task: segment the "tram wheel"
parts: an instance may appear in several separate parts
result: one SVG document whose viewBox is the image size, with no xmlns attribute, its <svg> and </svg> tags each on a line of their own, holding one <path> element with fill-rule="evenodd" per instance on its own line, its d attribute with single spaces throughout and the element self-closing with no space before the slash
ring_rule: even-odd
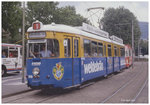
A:
<svg viewBox="0 0 150 105">
<path fill-rule="evenodd" d="M 5 66 L 2 66 L 2 72 L 1 73 L 2 77 L 7 75 L 7 70 Z"/>
<path fill-rule="evenodd" d="M 16 71 L 16 73 L 20 73 L 20 71 Z"/>
<path fill-rule="evenodd" d="M 104 75 L 104 78 L 108 79 L 108 75 Z"/>
</svg>

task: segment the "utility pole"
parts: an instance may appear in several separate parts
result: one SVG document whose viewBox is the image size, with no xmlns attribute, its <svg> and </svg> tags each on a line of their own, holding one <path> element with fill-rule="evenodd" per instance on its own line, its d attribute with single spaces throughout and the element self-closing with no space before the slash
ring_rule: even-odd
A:
<svg viewBox="0 0 150 105">
<path fill-rule="evenodd" d="M 114 25 L 129 25 L 127 24 L 131 25 L 131 29 L 132 27 L 131 31 L 132 29 L 132 68 L 133 70 L 134 58 L 134 51 L 135 53 L 134 48 L 134 28 L 133 21 L 132 19 L 132 23 L 128 23 L 116 24 Z"/>
<path fill-rule="evenodd" d="M 23 2 L 23 19 L 22 24 L 23 24 L 22 28 L 23 32 L 22 33 L 22 83 L 26 82 L 25 81 L 24 70 L 25 72 L 24 68 L 25 68 L 24 62 L 25 58 L 24 54 L 25 56 L 25 50 L 24 46 L 25 46 L 24 42 L 25 34 L 25 2 Z"/>
<path fill-rule="evenodd" d="M 139 57 L 140 53 L 140 38 L 138 41 L 138 60 L 139 62 L 139 58 L 140 56 Z"/>
<path fill-rule="evenodd" d="M 133 70 L 134 62 L 134 30 L 133 23 L 133 19 L 132 22 L 132 68 Z"/>
</svg>

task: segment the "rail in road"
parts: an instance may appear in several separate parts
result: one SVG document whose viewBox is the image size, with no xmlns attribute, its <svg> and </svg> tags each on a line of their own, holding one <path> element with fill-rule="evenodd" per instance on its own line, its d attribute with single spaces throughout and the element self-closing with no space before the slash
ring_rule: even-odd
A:
<svg viewBox="0 0 150 105">
<path fill-rule="evenodd" d="M 2 103 L 148 103 L 148 63 L 146 62 L 136 62 L 135 65 L 134 69 L 130 68 L 124 70 L 120 73 L 115 74 L 110 77 L 106 79 L 101 79 L 94 81 L 92 81 L 91 85 L 88 85 L 78 90 L 77 89 L 63 90 L 50 90 L 46 91 L 38 90 L 30 91 L 3 98 L 2 99 Z"/>
<path fill-rule="evenodd" d="M 130 103 L 131 103 L 135 102 L 137 98 L 140 94 L 146 85 L 148 81 L 148 79 L 146 76 L 143 80 L 142 78 L 146 75 L 148 74 L 148 70 L 147 72 L 143 72 L 143 67 L 142 65 L 137 69 L 140 70 L 137 74 L 134 74 L 136 75 L 131 78 L 133 79 L 130 79 L 117 90 L 111 95 L 99 103 L 106 103 L 110 102 L 110 103 L 114 102 L 116 103 L 118 98 L 120 97 L 123 99 L 117 101 L 119 101 Z M 130 97 L 121 97 L 122 94 L 125 94 L 125 92 L 133 92 L 131 91 L 135 89 L 136 91 L 137 89 L 137 94 L 134 98 L 133 96 L 129 98 Z M 139 86 L 143 86 L 140 88 L 140 91 L 137 87 L 136 89 L 136 84 L 138 87 L 139 83 L 144 83 Z M 140 82 L 141 81 L 143 82 Z"/>
</svg>

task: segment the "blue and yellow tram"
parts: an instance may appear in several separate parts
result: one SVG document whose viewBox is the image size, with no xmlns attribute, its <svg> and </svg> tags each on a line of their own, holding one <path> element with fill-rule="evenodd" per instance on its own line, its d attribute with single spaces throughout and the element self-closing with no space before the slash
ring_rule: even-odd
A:
<svg viewBox="0 0 150 105">
<path fill-rule="evenodd" d="M 87 24 L 83 23 L 83 26 L 79 27 L 73 27 L 65 25 L 52 23 L 48 25 L 43 25 L 41 22 L 37 21 L 32 23 L 32 27 L 27 30 L 27 63 L 26 61 L 27 69 L 27 74 L 28 86 L 32 88 L 33 87 L 54 87 L 68 88 L 72 87 L 79 86 L 84 82 L 101 76 L 106 76 L 111 73 L 118 71 L 125 67 L 125 57 L 123 40 L 115 36 L 111 36 L 106 32 L 93 27 Z"/>
</svg>

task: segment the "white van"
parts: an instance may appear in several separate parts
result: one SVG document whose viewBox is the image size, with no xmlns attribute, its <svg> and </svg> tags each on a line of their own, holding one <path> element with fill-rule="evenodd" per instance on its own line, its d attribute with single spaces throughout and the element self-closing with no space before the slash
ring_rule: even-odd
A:
<svg viewBox="0 0 150 105">
<path fill-rule="evenodd" d="M 15 72 L 13 71 L 20 72 L 22 69 L 22 56 L 21 54 L 22 46 L 17 44 L 12 44 L 2 43 L 2 54 L 1 52 L 2 58 L 2 72 L 1 70 L 2 76 L 3 76 L 7 75 L 8 72 Z"/>
</svg>

